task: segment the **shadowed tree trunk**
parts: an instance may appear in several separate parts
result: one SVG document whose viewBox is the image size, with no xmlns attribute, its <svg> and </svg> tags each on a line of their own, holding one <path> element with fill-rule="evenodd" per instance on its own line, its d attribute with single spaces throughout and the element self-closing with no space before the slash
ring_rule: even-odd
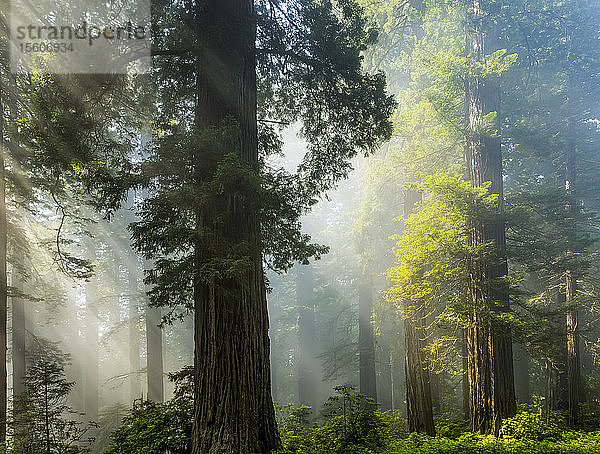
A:
<svg viewBox="0 0 600 454">
<path fill-rule="evenodd" d="M 363 271 L 359 284 L 359 364 L 360 386 L 360 393 L 377 401 L 374 334 L 372 321 L 373 305 L 373 282 L 372 277 L 368 271 Z"/>
<path fill-rule="evenodd" d="M 2 75 L 0 73 L 0 444 L 4 443 L 6 439 L 7 407 L 7 371 L 6 362 L 7 340 L 7 227 L 6 194 L 5 157 L 6 148 L 5 135 L 4 92 L 4 87 L 1 79 Z"/>
<path fill-rule="evenodd" d="M 463 330 L 462 344 L 461 348 L 462 352 L 462 365 L 463 369 L 462 378 L 462 405 L 463 413 L 465 420 L 470 420 L 470 408 L 469 410 L 470 402 L 470 389 L 469 384 L 468 361 L 467 334 L 466 330 Z"/>
<path fill-rule="evenodd" d="M 576 306 L 577 284 L 577 278 L 572 270 L 566 270 L 565 275 L 565 300 L 567 308 L 566 319 L 567 374 L 568 378 L 568 401 L 569 419 L 571 424 L 577 424 L 579 404 L 584 401 L 582 392 L 581 371 L 579 324 L 579 314 Z M 575 122 L 574 118 L 568 118 L 567 138 L 565 158 L 566 164 L 566 176 L 565 187 L 567 194 L 570 198 L 567 208 L 568 213 L 572 214 L 577 210 L 576 189 L 577 172 L 576 165 L 576 137 Z M 573 83 L 569 78 L 569 84 Z M 572 251 L 567 253 L 572 255 Z"/>
<path fill-rule="evenodd" d="M 315 321 L 314 296 L 313 287 L 314 283 L 312 265 L 305 265 L 297 264 L 296 293 L 296 298 L 298 310 L 298 318 L 297 322 L 298 330 L 298 362 L 297 366 L 298 394 L 299 404 L 313 407 L 315 410 L 317 405 L 316 398 L 317 383 L 315 368 L 317 365 L 315 338 L 316 334 Z"/>
<path fill-rule="evenodd" d="M 435 436 L 435 430 L 433 420 L 433 412 L 429 373 L 423 351 L 425 330 L 424 321 L 418 314 L 414 314 L 405 320 L 406 364 L 405 368 L 406 378 L 406 392 L 407 414 L 410 431 L 425 433 L 431 436 Z"/>
<path fill-rule="evenodd" d="M 393 406 L 392 401 L 392 352 L 391 342 L 395 335 L 392 326 L 391 314 L 388 314 L 383 325 L 383 333 L 381 337 L 379 353 L 379 359 L 377 364 L 380 364 L 380 373 L 378 376 L 378 396 L 380 403 L 380 408 L 384 411 L 391 410 Z"/>
<path fill-rule="evenodd" d="M 390 352 L 391 372 L 391 388 L 392 410 L 401 411 L 403 415 L 406 413 L 405 390 L 406 390 L 405 377 L 405 351 L 403 347 L 403 329 L 401 333 L 400 331 L 397 338 L 401 340 L 396 342 Z"/>
<path fill-rule="evenodd" d="M 472 306 L 467 337 L 470 410 L 471 430 L 486 433 L 493 433 L 499 430 L 502 418 L 513 415 L 516 410 L 514 391 L 514 376 L 510 328 L 497 320 L 496 315 L 509 310 L 509 291 L 507 282 L 503 278 L 507 273 L 505 228 L 503 212 L 503 188 L 500 132 L 500 84 L 496 77 L 489 75 L 484 78 L 472 76 L 466 81 L 466 118 L 468 131 L 465 155 L 467 175 L 475 188 L 491 181 L 490 194 L 498 194 L 498 215 L 492 220 L 471 220 L 470 246 L 479 247 L 492 243 L 491 253 L 471 261 L 470 267 L 469 298 Z M 470 0 L 471 17 L 469 35 L 467 41 L 467 52 L 474 63 L 485 62 L 487 56 L 498 49 L 494 29 L 484 31 L 485 12 L 481 9 L 479 0 Z M 493 117 L 493 124 L 488 124 Z"/>
<path fill-rule="evenodd" d="M 98 421 L 99 397 L 99 369 L 98 346 L 99 339 L 98 322 L 98 278 L 94 274 L 85 285 L 86 305 L 86 367 L 84 393 L 84 410 L 86 414 L 86 419 Z M 95 251 L 91 248 L 90 255 L 90 260 L 95 261 Z"/>
<path fill-rule="evenodd" d="M 146 328 L 147 372 L 148 400 L 155 402 L 164 402 L 164 397 L 163 345 L 163 334 L 161 326 L 161 309 L 158 307 L 151 307 L 148 302 L 146 306 L 145 323 Z M 146 263 L 146 268 L 151 268 L 150 264 Z"/>
<path fill-rule="evenodd" d="M 406 351 L 405 362 L 406 392 L 407 416 L 410 431 L 425 433 L 431 436 L 435 436 L 435 429 L 433 419 L 433 412 L 430 375 L 424 350 L 426 345 L 427 327 L 427 312 L 423 306 L 419 304 L 413 307 L 405 306 L 405 347 Z M 414 191 L 408 190 L 405 192 L 404 207 L 405 218 L 413 213 L 416 204 L 420 199 L 420 194 Z"/>
<path fill-rule="evenodd" d="M 17 395 L 21 395 L 25 390 L 25 385 L 24 381 L 26 370 L 26 355 L 25 357 L 26 347 L 25 304 L 24 299 L 18 294 L 23 294 L 23 283 L 19 271 L 13 267 L 12 276 L 12 287 L 17 294 L 12 297 L 12 353 L 13 375 L 13 403 Z"/>
<path fill-rule="evenodd" d="M 234 245 L 245 244 L 248 257 L 247 268 L 234 278 L 207 278 L 200 275 L 200 266 L 212 257 L 203 257 L 200 241 L 195 251 L 194 299 L 195 319 L 195 381 L 192 438 L 192 454 L 268 453 L 279 444 L 271 395 L 267 303 L 261 252 L 258 213 L 246 204 L 242 194 L 225 191 L 218 207 L 224 211 L 225 224 L 218 224 L 213 209 L 205 208 L 200 211 L 197 221 L 198 238 L 205 229 L 216 229 L 216 236 Z M 200 40 L 197 55 L 197 100 L 195 122 L 198 130 L 220 126 L 226 118 L 236 119 L 240 129 L 240 141 L 237 153 L 242 161 L 254 169 L 258 168 L 257 114 L 255 49 L 256 27 L 253 0 L 210 0 L 199 3 L 197 12 L 200 19 L 197 30 Z M 206 156 L 200 156 L 198 163 L 199 168 L 205 165 Z"/>
<path fill-rule="evenodd" d="M 529 403 L 530 397 L 529 377 L 530 373 L 529 355 L 523 346 L 518 344 L 514 344 L 515 368 L 515 389 L 516 397 L 519 403 Z"/>
<path fill-rule="evenodd" d="M 129 377 L 130 399 L 133 403 L 133 401 L 142 397 L 141 381 L 139 376 L 140 368 L 140 336 L 139 332 L 138 287 L 138 268 L 137 257 L 128 257 L 127 266 L 129 285 L 128 285 L 129 335 L 129 367 L 130 373 Z"/>
</svg>

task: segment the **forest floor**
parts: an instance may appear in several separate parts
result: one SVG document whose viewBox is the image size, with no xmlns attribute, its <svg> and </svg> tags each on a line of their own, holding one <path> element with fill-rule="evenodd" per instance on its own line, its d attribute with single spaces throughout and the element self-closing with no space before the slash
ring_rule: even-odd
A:
<svg viewBox="0 0 600 454">
<path fill-rule="evenodd" d="M 500 436 L 475 434 L 468 431 L 466 422 L 454 419 L 446 414 L 438 414 L 435 419 L 437 436 L 433 437 L 416 433 L 409 434 L 403 417 L 396 413 L 365 410 L 352 410 L 324 420 L 322 424 L 306 425 L 306 408 L 292 411 L 280 420 L 283 448 L 277 454 L 459 454 L 467 453 L 490 454 L 600 454 L 600 414 L 582 408 L 582 418 L 577 428 L 569 427 L 565 413 L 558 412 L 547 415 L 541 415 L 530 408 L 524 408 L 514 417 L 504 421 Z"/>
</svg>

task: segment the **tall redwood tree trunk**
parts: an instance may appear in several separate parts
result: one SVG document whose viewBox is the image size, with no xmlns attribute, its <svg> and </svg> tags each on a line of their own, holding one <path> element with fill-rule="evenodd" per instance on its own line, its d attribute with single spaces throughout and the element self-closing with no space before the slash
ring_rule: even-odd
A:
<svg viewBox="0 0 600 454">
<path fill-rule="evenodd" d="M 98 350 L 99 334 L 98 311 L 98 279 L 97 275 L 93 275 L 85 285 L 86 307 L 86 358 L 84 396 L 84 409 L 87 419 L 96 421 L 98 420 L 99 400 L 99 363 Z M 91 261 L 95 261 L 96 257 L 94 248 L 90 248 Z"/>
<path fill-rule="evenodd" d="M 161 326 L 162 316 L 160 307 L 151 307 L 147 301 L 145 317 L 146 331 L 147 365 L 147 375 L 148 397 L 149 401 L 160 402 L 164 402 L 163 341 L 163 334 Z"/>
<path fill-rule="evenodd" d="M 360 386 L 360 393 L 377 401 L 376 369 L 375 362 L 375 350 L 374 333 L 372 320 L 373 306 L 373 280 L 368 270 L 364 270 L 360 278 L 359 287 L 359 364 Z"/>
<path fill-rule="evenodd" d="M 249 259 L 243 278 L 206 278 L 196 271 L 194 285 L 195 325 L 195 377 L 192 454 L 270 453 L 278 444 L 270 381 L 267 301 L 261 253 L 259 220 L 256 211 L 246 204 L 242 195 L 225 192 L 219 206 L 228 222 L 219 225 L 212 210 L 202 209 L 197 222 L 198 233 L 213 228 L 218 236 L 234 244 L 246 243 Z M 200 45 L 197 55 L 198 74 L 196 124 L 198 130 L 218 126 L 227 118 L 236 119 L 240 129 L 240 143 L 237 152 L 243 162 L 256 169 L 258 162 L 255 38 L 256 28 L 253 0 L 207 0 L 198 5 Z M 196 266 L 212 258 L 202 256 L 202 249 L 198 247 L 196 253 Z M 197 162 L 199 168 L 206 162 Z"/>
<path fill-rule="evenodd" d="M 315 369 L 318 364 L 315 351 L 316 347 L 315 335 L 316 337 L 314 298 L 313 288 L 314 284 L 312 265 L 297 264 L 296 293 L 296 298 L 298 309 L 298 352 L 297 363 L 298 397 L 300 405 L 312 406 L 316 410 L 317 402 L 316 392 L 318 384 L 316 378 L 316 371 Z"/>
<path fill-rule="evenodd" d="M 24 299 L 19 295 L 12 296 L 12 354 L 13 376 L 13 403 L 16 396 L 21 395 L 25 390 L 25 385 L 24 381 L 26 370 L 26 335 L 25 306 Z M 12 286 L 15 292 L 23 293 L 23 282 L 19 271 L 13 267 L 12 276 Z"/>
<path fill-rule="evenodd" d="M 583 402 L 581 378 L 581 369 L 579 329 L 578 330 L 579 316 L 577 308 L 574 304 L 577 293 L 577 278 L 571 269 L 565 272 L 565 296 L 567 308 L 566 319 L 566 334 L 568 393 L 568 399 L 569 419 L 572 425 L 578 422 L 578 405 Z M 574 213 L 577 208 L 577 202 L 575 197 L 577 176 L 576 161 L 576 137 L 575 122 L 574 118 L 568 118 L 567 138 L 565 158 L 566 162 L 566 176 L 565 187 L 570 200 L 567 209 L 569 213 Z"/>
<path fill-rule="evenodd" d="M 4 88 L 0 75 L 0 445 L 6 441 L 7 409 L 7 369 L 6 365 L 7 337 L 7 229 L 6 192 L 5 161 L 6 144 L 4 135 L 5 131 L 4 100 L 3 102 Z"/>
<path fill-rule="evenodd" d="M 128 257 L 127 270 L 129 283 L 128 287 L 129 335 L 129 367 L 130 373 L 129 377 L 130 401 L 133 401 L 142 397 L 141 381 L 139 375 L 140 367 L 140 344 L 139 321 L 138 298 L 139 298 L 138 287 L 138 268 L 137 257 Z"/>
<path fill-rule="evenodd" d="M 433 410 L 430 375 L 424 351 L 426 345 L 427 325 L 427 311 L 420 305 L 413 307 L 405 307 L 405 347 L 406 351 L 405 362 L 406 393 L 407 415 L 410 432 L 419 432 L 434 436 L 435 430 L 433 419 Z M 405 192 L 404 211 L 405 217 L 413 213 L 415 205 L 420 199 L 420 194 L 409 190 Z"/>
<path fill-rule="evenodd" d="M 503 212 L 503 188 L 500 131 L 500 83 L 494 76 L 488 76 L 484 79 L 475 76 L 469 78 L 466 84 L 466 102 L 467 142 L 465 151 L 466 169 L 470 180 L 475 187 L 491 182 L 490 193 L 498 195 L 498 215 L 492 220 L 473 220 L 470 225 L 472 233 L 470 240 L 472 246 L 478 247 L 489 243 L 493 245 L 491 254 L 473 260 L 470 266 L 469 296 L 472 307 L 471 318 L 467 332 L 469 396 L 470 400 L 470 421 L 472 430 L 484 433 L 493 433 L 499 430 L 502 418 L 510 416 L 516 411 L 514 384 L 512 345 L 510 329 L 497 319 L 496 315 L 509 310 L 509 290 L 506 281 L 502 279 L 507 273 L 505 226 Z M 485 30 L 482 23 L 486 18 L 485 12 L 481 10 L 480 0 L 470 0 L 471 12 L 470 31 L 467 42 L 467 52 L 474 62 L 485 62 L 486 56 L 498 50 L 494 30 Z M 491 113 L 495 113 L 495 123 L 490 126 L 489 121 Z"/>
<path fill-rule="evenodd" d="M 515 392 L 517 400 L 521 403 L 529 403 L 530 397 L 530 388 L 529 384 L 530 380 L 530 367 L 529 356 L 524 346 L 517 344 L 514 345 L 515 357 Z"/>
</svg>

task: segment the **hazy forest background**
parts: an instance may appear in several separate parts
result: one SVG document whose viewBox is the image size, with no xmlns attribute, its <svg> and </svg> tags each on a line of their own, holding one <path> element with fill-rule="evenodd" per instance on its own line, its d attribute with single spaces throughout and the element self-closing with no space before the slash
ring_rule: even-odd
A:
<svg viewBox="0 0 600 454">
<path fill-rule="evenodd" d="M 600 453 L 600 150 L 600 2 L 596 0 L 184 0 L 155 0 L 153 6 L 153 66 L 149 74 L 48 74 L 41 58 L 33 74 L 11 72 L 7 55 L 12 42 L 3 31 L 0 68 L 0 441 L 9 453 L 194 453 Z M 56 14 L 69 15 L 68 5 L 56 2 Z"/>
</svg>

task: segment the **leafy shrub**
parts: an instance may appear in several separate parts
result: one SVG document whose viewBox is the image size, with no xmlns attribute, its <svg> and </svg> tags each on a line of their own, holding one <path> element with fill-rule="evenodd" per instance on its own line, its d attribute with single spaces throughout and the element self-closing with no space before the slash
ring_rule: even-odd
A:
<svg viewBox="0 0 600 454">
<path fill-rule="evenodd" d="M 345 385 L 335 388 L 337 395 L 330 397 L 324 408 L 323 415 L 326 420 L 323 425 L 308 429 L 306 422 L 306 407 L 301 407 L 296 413 L 291 412 L 287 420 L 280 422 L 280 429 L 283 446 L 279 454 L 364 454 L 378 452 L 383 452 L 390 435 L 390 430 L 395 432 L 399 430 L 398 426 L 392 426 L 392 416 L 375 410 L 376 406 L 373 401 L 360 394 L 353 393 L 353 387 Z"/>
<path fill-rule="evenodd" d="M 389 454 L 596 454 L 600 453 L 600 433 L 589 433 L 569 432 L 566 438 L 556 441 L 539 441 L 523 439 L 499 439 L 490 435 L 486 436 L 469 433 L 464 434 L 456 439 L 430 437 L 420 434 L 411 434 L 407 439 L 395 441 L 385 452 Z"/>
<path fill-rule="evenodd" d="M 591 409 L 588 405 L 584 404 L 580 404 L 579 412 L 578 425 L 578 429 L 585 431 L 596 431 L 600 429 L 600 410 L 596 408 L 597 409 Z"/>
<path fill-rule="evenodd" d="M 469 430 L 468 422 L 464 420 L 453 418 L 449 413 L 436 413 L 434 416 L 435 427 L 437 436 L 454 439 L 458 438 L 461 435 Z"/>
<path fill-rule="evenodd" d="M 501 431 L 502 435 L 509 438 L 520 439 L 526 439 L 538 441 L 555 441 L 560 439 L 567 427 L 566 417 L 563 413 L 555 412 L 548 416 L 543 416 L 530 411 L 522 411 L 513 417 L 504 420 Z"/>
<path fill-rule="evenodd" d="M 176 383 L 174 399 L 161 404 L 147 401 L 136 401 L 132 410 L 123 420 L 123 425 L 112 434 L 112 442 L 105 454 L 188 454 L 190 450 L 193 408 L 192 385 L 193 377 L 191 368 L 186 368 L 180 372 L 169 377 Z"/>
<path fill-rule="evenodd" d="M 122 426 L 113 433 L 112 442 L 105 454 L 162 454 L 166 452 L 173 454 L 189 454 L 189 444 L 191 432 L 191 406 L 188 401 L 176 399 L 164 404 L 157 404 L 153 402 L 145 401 L 136 402 L 129 415 L 124 418 Z"/>
</svg>

